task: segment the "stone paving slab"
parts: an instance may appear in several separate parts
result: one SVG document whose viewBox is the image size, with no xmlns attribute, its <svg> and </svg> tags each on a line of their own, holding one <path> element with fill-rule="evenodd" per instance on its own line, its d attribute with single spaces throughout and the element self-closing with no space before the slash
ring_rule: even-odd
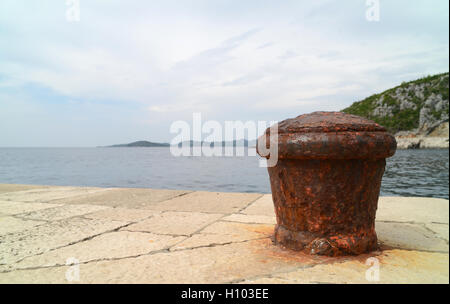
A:
<svg viewBox="0 0 450 304">
<path fill-rule="evenodd" d="M 254 236 L 250 237 L 246 235 L 221 234 L 195 234 L 190 237 L 176 245 L 169 249 L 173 251 L 189 249 L 205 247 L 209 247 L 234 243 L 238 243 L 249 240 L 258 239 L 259 237 Z"/>
<path fill-rule="evenodd" d="M 252 250 L 252 247 L 263 248 L 271 248 L 270 244 L 264 240 L 181 251 L 173 253 L 160 253 L 132 258 L 87 263 L 79 265 L 79 280 L 71 283 L 230 283 L 289 284 L 322 283 L 355 283 L 359 284 L 400 283 L 430 283 L 449 284 L 449 270 L 448 254 L 400 250 L 389 250 L 378 256 L 379 276 L 374 276 L 370 270 L 373 264 L 366 265 L 366 257 L 358 259 L 353 258 L 340 261 L 323 261 L 319 263 L 311 259 L 295 258 L 284 256 L 279 253 L 266 254 L 271 258 L 262 257 L 263 252 Z M 0 283 L 68 283 L 66 275 L 71 272 L 69 266 L 31 269 L 0 273 Z"/>
<path fill-rule="evenodd" d="M 378 221 L 412 222 L 423 223 L 442 223 L 449 224 L 449 204 L 444 204 L 442 199 L 432 198 L 408 197 L 380 197 L 378 205 L 378 208 L 376 217 Z"/>
<path fill-rule="evenodd" d="M 449 247 L 448 242 L 438 237 L 431 231 L 420 225 L 405 223 L 398 223 L 376 222 L 376 230 L 378 237 L 379 243 L 390 247 L 415 250 L 441 252 L 449 252 Z"/>
<path fill-rule="evenodd" d="M 242 209 L 241 213 L 251 215 L 252 215 L 275 216 L 273 203 L 272 196 L 271 194 L 265 194 L 253 203 L 243 210 Z"/>
<path fill-rule="evenodd" d="M 165 235 L 158 235 L 149 233 L 120 231 L 102 234 L 91 239 L 71 245 L 46 252 L 42 254 L 29 257 L 24 259 L 18 263 L 7 265 L 10 267 L 3 267 L 3 270 L 21 269 L 43 267 L 58 266 L 65 266 L 68 259 L 74 258 L 80 263 L 84 263 L 92 261 L 116 259 L 130 257 L 135 257 L 157 251 L 164 250 L 185 239 L 185 237 L 176 237 Z"/>
<path fill-rule="evenodd" d="M 70 218 L 72 219 L 61 220 L 36 226 L 30 229 L 22 230 L 19 232 L 0 235 L 0 264 L 8 264 L 17 262 L 26 257 L 40 254 L 47 251 L 79 242 L 100 234 L 118 229 L 127 225 L 128 223 L 116 221 L 99 220 L 80 218 Z"/>
<path fill-rule="evenodd" d="M 265 238 L 269 238 L 273 231 L 273 225 L 256 224 L 249 224 L 230 222 L 226 222 L 218 221 L 208 226 L 204 229 L 193 235 L 170 249 L 173 251 L 183 249 L 203 247 L 227 244 Z"/>
<path fill-rule="evenodd" d="M 138 222 L 123 229 L 130 231 L 140 231 L 157 233 L 161 234 L 178 235 L 183 235 L 187 236 L 192 234 L 222 217 L 222 214 L 213 214 L 193 212 L 164 212 L 166 213 L 157 214 L 148 219 Z"/>
<path fill-rule="evenodd" d="M 155 211 L 139 209 L 135 209 L 123 208 L 117 207 L 119 208 L 108 208 L 103 210 L 90 213 L 83 216 L 87 218 L 98 219 L 104 219 L 120 221 L 133 222 L 137 222 L 144 219 L 148 218 L 156 214 L 159 214 L 159 212 Z"/>
<path fill-rule="evenodd" d="M 11 184 L 0 184 L 0 194 L 18 191 L 21 191 L 34 189 L 38 189 L 54 187 L 56 188 L 58 186 L 47 186 L 33 185 L 29 185 Z"/>
<path fill-rule="evenodd" d="M 223 213 L 228 214 L 237 212 L 263 195 L 259 194 L 249 193 L 231 193 L 209 192 L 198 191 L 174 198 L 174 199 L 164 201 L 148 207 L 153 210 L 166 211 L 206 212 L 213 213 Z"/>
<path fill-rule="evenodd" d="M 308 255 L 275 246 L 271 241 L 275 220 L 271 195 L 255 194 L 197 192 L 147 189 L 102 189 L 98 188 L 6 185 L 0 185 L 0 283 L 445 283 L 449 282 L 448 200 L 424 198 L 380 197 L 376 226 L 381 250 L 355 257 L 332 258 Z M 366 274 L 375 261 L 379 264 L 380 281 L 367 281 Z M 80 276 L 79 281 L 73 278 L 73 270 L 78 267 Z M 67 258 L 72 258 L 73 265 L 66 265 Z"/>
<path fill-rule="evenodd" d="M 49 202 L 66 198 L 73 197 L 81 196 L 98 192 L 102 192 L 106 189 L 87 187 L 48 187 L 46 188 L 40 188 L 28 190 L 20 191 L 9 192 L 0 194 L 0 200 L 5 201 L 28 202 Z"/>
<path fill-rule="evenodd" d="M 24 203 L 20 202 L 4 201 L 0 201 L 0 209 L 1 213 L 8 215 L 14 215 L 18 214 L 31 212 L 39 210 L 57 207 L 62 205 L 57 204 L 39 203 Z"/>
<path fill-rule="evenodd" d="M 224 217 L 223 220 L 228 221 L 234 222 L 249 223 L 253 223 L 272 224 L 276 224 L 276 220 L 275 216 L 257 215 L 237 214 L 231 214 L 231 215 Z"/>
<path fill-rule="evenodd" d="M 59 200 L 58 203 L 75 204 L 84 204 L 103 205 L 111 207 L 119 207 L 140 209 L 145 208 L 159 202 L 168 200 L 190 192 L 190 191 L 179 190 L 151 189 L 138 189 L 117 188 L 111 189 L 97 193 L 90 194 L 80 197 L 73 197 Z"/>
<path fill-rule="evenodd" d="M 218 221 L 203 229 L 198 233 L 207 234 L 223 234 L 245 236 L 253 236 L 260 237 L 264 236 L 268 237 L 272 235 L 273 229 L 273 225 L 255 224 L 250 224 L 238 223 L 230 222 Z"/>
<path fill-rule="evenodd" d="M 445 224 L 428 224 L 429 223 L 425 224 L 426 229 L 427 228 L 437 235 L 439 237 L 444 240 L 448 243 L 449 239 L 449 226 Z"/>
<path fill-rule="evenodd" d="M 2 235 L 13 233 L 32 228 L 33 227 L 44 224 L 45 222 L 43 221 L 27 220 L 14 217 L 10 216 L 3 216 L 1 217 L 0 218 L 0 240 Z"/>
<path fill-rule="evenodd" d="M 377 256 L 379 271 L 377 276 L 372 270 L 375 265 L 372 261 L 366 264 L 367 259 L 353 259 L 339 263 L 322 264 L 314 267 L 305 268 L 290 272 L 274 274 L 270 276 L 243 281 L 242 283 L 249 284 L 312 284 L 319 283 L 324 284 L 328 283 L 337 284 L 394 284 L 401 283 L 420 284 L 431 283 L 449 284 L 449 270 L 448 255 L 440 253 L 434 253 L 413 251 L 397 250 L 388 250 Z"/>
<path fill-rule="evenodd" d="M 17 215 L 17 217 L 24 219 L 38 220 L 47 221 L 55 221 L 63 219 L 82 215 L 90 213 L 97 211 L 106 209 L 107 207 L 92 205 L 61 205 L 59 206 L 45 209 Z"/>
<path fill-rule="evenodd" d="M 271 252 L 274 248 L 270 246 L 271 241 L 267 239 L 225 245 L 176 251 L 167 253 L 159 253 L 132 258 L 127 258 L 118 260 L 94 262 L 80 265 L 79 271 L 80 275 L 80 283 L 125 283 L 129 282 L 138 283 L 219 283 L 239 282 L 247 277 L 267 275 L 275 272 L 292 271 L 296 268 L 311 264 L 312 260 L 294 259 L 286 259 L 286 257 L 274 254 L 269 259 L 265 251 Z M 34 270 L 20 270 L 12 272 L 0 273 L 0 283 L 25 282 L 45 282 L 60 283 L 67 282 L 65 276 L 67 268 L 66 267 L 51 268 L 44 272 L 40 269 Z"/>
</svg>

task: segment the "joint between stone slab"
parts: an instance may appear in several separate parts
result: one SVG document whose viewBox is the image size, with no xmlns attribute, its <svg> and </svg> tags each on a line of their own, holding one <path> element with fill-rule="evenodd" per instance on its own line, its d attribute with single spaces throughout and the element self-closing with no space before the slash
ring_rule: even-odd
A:
<svg viewBox="0 0 450 304">
<path fill-rule="evenodd" d="M 224 244 L 212 244 L 208 245 L 189 248 L 180 249 L 175 251 L 169 251 L 174 246 L 164 248 L 164 249 L 149 252 L 137 255 L 113 258 L 103 258 L 86 261 L 72 264 L 59 264 L 47 266 L 41 266 L 27 267 L 16 269 L 0 270 L 0 273 L 7 273 L 16 271 L 27 270 L 32 270 L 54 268 L 63 267 L 75 265 L 83 265 L 105 261 L 117 261 L 127 259 L 133 259 L 138 258 L 144 256 L 150 256 L 155 254 L 166 253 L 171 253 L 181 251 L 189 251 L 201 248 L 215 247 L 228 245 L 234 243 L 243 243 L 251 241 L 260 240 L 265 238 L 261 238 L 257 239 L 246 240 L 237 242 L 231 242 Z M 19 262 L 26 258 L 31 257 L 38 256 L 44 253 L 39 254 L 25 257 L 19 261 L 15 262 L 14 264 Z M 51 251 L 69 246 L 70 245 L 66 245 L 50 250 Z M 80 242 L 76 242 L 71 245 L 78 243 Z M 90 239 L 88 238 L 82 241 Z M 95 237 L 99 235 L 93 236 Z"/>
<path fill-rule="evenodd" d="M 200 232 L 208 227 L 213 224 L 219 221 L 226 216 L 228 216 L 228 214 L 225 214 L 216 220 L 203 226 L 192 233 L 187 235 L 177 235 L 180 236 L 185 236 L 186 238 L 187 239 L 193 236 L 193 235 L 200 234 Z M 186 240 L 180 240 L 180 241 L 172 245 L 169 249 L 171 249 L 175 246 L 181 243 Z"/>
<path fill-rule="evenodd" d="M 129 223 L 127 226 L 138 223 L 145 220 L 149 219 L 155 216 L 156 215 L 160 214 L 163 212 L 158 212 L 157 214 L 153 214 L 148 216 L 148 217 L 143 218 L 136 221 L 126 221 L 120 220 L 120 221 Z M 91 214 L 98 212 L 103 210 L 100 210 L 98 211 L 96 211 L 81 215 L 72 217 L 81 217 L 88 220 L 92 220 L 94 218 L 85 217 Z M 108 208 L 114 209 L 117 207 L 109 207 Z M 132 210 L 141 210 L 139 209 L 129 209 Z M 138 231 L 141 232 L 146 232 L 144 231 Z M 104 209 L 104 210 L 108 210 L 109 209 Z M 152 211 L 151 209 L 150 211 Z M 154 212 L 156 213 L 156 211 Z M 132 232 L 131 230 L 130 232 Z"/>
<path fill-rule="evenodd" d="M 37 219 L 22 217 L 25 216 L 28 214 L 35 212 L 36 211 L 30 211 L 32 212 L 25 212 L 17 214 L 11 215 L 14 217 L 23 220 L 29 220 L 42 221 L 46 223 L 48 223 L 64 219 L 69 219 L 79 216 L 77 215 L 71 216 L 56 220 Z M 42 210 L 49 210 L 60 208 L 63 205 L 59 205 L 61 206 L 50 207 Z M 41 210 L 37 210 L 37 211 L 41 211 Z M 43 202 L 38 202 L 41 203 Z"/>
<path fill-rule="evenodd" d="M 173 247 L 182 242 L 182 241 L 175 244 L 170 247 L 169 250 L 171 252 L 188 251 L 197 249 L 202 248 L 210 248 L 228 245 L 233 244 L 244 243 L 252 241 L 261 240 L 271 238 L 269 237 L 261 237 L 257 238 L 252 238 L 247 240 L 235 241 L 231 241 L 224 243 L 213 243 L 206 245 L 202 245 L 194 247 L 184 248 L 172 250 Z M 211 235 L 215 235 L 213 234 L 208 234 Z"/>
<path fill-rule="evenodd" d="M 29 221 L 40 222 L 42 223 L 35 226 L 35 227 L 40 226 L 42 224 L 46 224 L 52 221 L 49 221 L 41 219 L 36 219 L 26 218 L 18 217 L 15 215 L 5 215 L 1 217 L 12 217 L 16 219 L 18 219 L 24 221 Z"/>
<path fill-rule="evenodd" d="M 132 224 L 133 223 L 128 223 L 125 225 L 121 226 L 114 229 L 108 230 L 101 233 L 96 234 L 68 244 L 61 246 L 56 247 L 46 251 L 36 254 L 26 256 L 14 262 L 13 264 L 19 263 L 20 262 L 27 258 L 32 257 L 38 256 L 48 252 L 50 252 L 63 248 L 80 243 L 90 240 L 96 237 L 104 234 L 118 231 L 123 228 Z M 7 264 L 1 264 L 4 265 L 9 265 Z"/>
<path fill-rule="evenodd" d="M 432 233 L 434 237 L 439 239 L 443 241 L 448 245 L 449 245 L 449 241 L 444 238 L 441 237 L 438 233 L 431 229 L 432 228 L 427 227 L 427 224 L 426 223 L 422 223 L 423 228 Z"/>
<path fill-rule="evenodd" d="M 123 229 L 123 227 L 120 231 L 132 232 L 149 233 L 157 235 L 165 236 L 180 237 L 185 237 L 187 238 L 192 236 L 193 235 L 185 234 L 175 234 L 165 233 L 155 232 L 140 230 L 131 230 Z M 133 224 L 135 223 L 132 223 L 129 225 Z M 129 226 L 128 224 L 127 226 Z"/>
<path fill-rule="evenodd" d="M 163 249 L 146 253 L 132 256 L 128 256 L 116 258 L 105 258 L 95 259 L 87 261 L 77 263 L 67 264 L 58 264 L 46 266 L 42 266 L 26 267 L 17 269 L 13 269 L 4 271 L 0 271 L 0 273 L 7 273 L 16 271 L 29 270 L 45 269 L 52 268 L 67 267 L 75 265 L 85 265 L 90 263 L 94 263 L 106 261 L 117 261 L 125 259 L 129 259 L 138 258 L 142 256 L 147 256 L 155 254 L 169 252 L 169 248 L 165 248 Z"/>
<path fill-rule="evenodd" d="M 211 225 L 220 221 L 224 218 L 233 214 L 239 213 L 240 212 L 246 208 L 260 198 L 263 197 L 263 194 L 260 194 L 259 196 L 247 204 L 235 213 L 236 212 L 231 213 L 227 213 L 222 215 L 222 216 L 215 220 L 211 222 L 200 228 L 188 236 L 188 238 L 192 237 L 193 235 L 200 234 L 201 230 L 202 231 Z M 184 240 L 181 241 L 173 245 L 170 249 L 184 241 Z M 225 222 L 227 221 L 222 221 Z"/>
<path fill-rule="evenodd" d="M 267 194 L 259 194 L 259 196 L 253 200 L 248 203 L 248 204 L 237 211 L 237 212 L 229 214 L 229 215 L 234 214 L 241 214 L 241 212 L 250 206 L 265 195 Z"/>
<path fill-rule="evenodd" d="M 219 220 L 222 222 L 235 223 L 245 224 L 254 225 L 275 225 L 273 224 L 268 223 L 254 222 L 246 222 L 234 220 L 221 220 L 223 219 Z M 245 215 L 244 213 L 243 215 Z"/>
<path fill-rule="evenodd" d="M 226 214 L 218 212 L 214 212 L 198 211 L 191 211 L 173 210 L 161 210 L 147 209 L 143 209 L 146 210 L 151 211 L 158 212 L 158 214 L 172 213 L 174 212 L 179 213 L 186 213 L 190 214 L 194 213 L 207 214 L 217 214 L 224 215 L 228 215 L 230 214 Z M 138 209 L 133 209 L 136 210 L 140 210 Z"/>
<path fill-rule="evenodd" d="M 386 220 L 377 220 L 376 219 L 375 224 L 378 222 L 387 223 L 404 224 L 409 224 L 420 225 L 424 224 L 424 225 L 428 224 L 432 224 L 449 225 L 448 223 L 438 222 L 434 222 L 432 221 L 428 223 L 429 222 L 424 222 L 408 221 L 404 221 Z"/>
<path fill-rule="evenodd" d="M 42 220 L 25 219 L 21 218 L 17 218 L 12 215 L 7 215 L 3 216 L 0 216 L 0 218 L 3 217 L 12 217 L 16 219 L 19 219 L 23 221 L 28 221 L 39 222 L 39 223 L 32 227 L 18 231 L 8 232 L 4 234 L 0 235 L 1 236 L 8 236 L 8 235 L 17 233 L 22 232 L 26 230 L 32 229 L 49 223 L 48 221 Z"/>
<path fill-rule="evenodd" d="M 176 198 L 184 196 L 188 194 L 190 194 L 198 191 L 186 190 L 182 190 L 180 191 L 185 191 L 185 192 L 169 198 L 167 199 L 161 200 L 163 201 L 159 201 L 156 203 L 161 203 L 172 200 Z M 166 190 L 170 190 L 172 189 L 168 189 Z M 167 210 L 165 211 L 169 211 L 171 210 Z"/>
<path fill-rule="evenodd" d="M 382 251 L 391 250 L 399 250 L 411 252 L 421 252 L 436 253 L 449 255 L 449 252 L 447 251 L 434 250 L 420 249 L 403 248 L 401 247 L 389 246 L 389 249 L 384 250 Z"/>
<path fill-rule="evenodd" d="M 223 218 L 224 218 L 233 214 L 235 213 L 228 213 L 224 214 L 220 213 L 212 213 L 213 214 L 220 214 L 221 216 L 215 220 L 207 224 L 206 224 L 195 231 L 193 233 L 184 235 L 178 235 L 180 236 L 184 236 L 191 237 L 194 235 L 202 233 L 200 232 L 202 231 L 211 225 L 218 222 L 222 221 Z M 185 212 L 188 213 L 203 213 L 201 212 Z M 164 211 L 167 212 L 175 212 L 173 211 Z M 174 246 L 178 245 L 176 244 L 172 245 Z M 207 213 L 210 214 L 212 214 L 211 213 Z M 227 222 L 225 221 L 223 221 L 223 222 Z M 177 212 L 179 211 L 174 211 Z"/>
</svg>

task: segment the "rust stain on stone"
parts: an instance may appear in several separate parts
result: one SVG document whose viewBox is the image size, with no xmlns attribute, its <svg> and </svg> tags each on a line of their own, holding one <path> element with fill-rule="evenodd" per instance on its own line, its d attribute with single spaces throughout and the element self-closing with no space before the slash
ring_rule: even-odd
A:
<svg viewBox="0 0 450 304">
<path fill-rule="evenodd" d="M 247 224 L 243 227 L 245 227 L 245 229 L 251 232 L 253 232 L 261 234 L 268 236 L 272 235 L 273 233 L 274 226 L 273 225 L 265 224 Z"/>
<path fill-rule="evenodd" d="M 380 187 L 385 165 L 385 158 L 394 155 L 396 148 L 396 140 L 382 126 L 363 118 L 338 112 L 316 112 L 278 123 L 278 151 L 279 159 L 277 165 L 268 169 L 277 222 L 275 227 L 274 242 L 288 248 L 313 254 L 330 256 L 353 255 L 369 252 L 378 249 L 375 228 L 375 218 Z M 271 136 L 268 129 L 264 136 Z"/>
<path fill-rule="evenodd" d="M 310 255 L 303 252 L 288 250 L 282 247 L 274 245 L 273 240 L 268 238 L 267 239 L 259 240 L 251 243 L 251 249 L 255 256 L 259 258 L 260 262 L 264 263 L 268 261 L 272 261 L 276 260 L 283 263 L 288 264 L 292 264 L 309 265 L 328 262 L 335 258 L 322 256 L 323 257 Z"/>
<path fill-rule="evenodd" d="M 297 251 L 287 248 L 280 244 L 276 246 L 272 239 L 263 239 L 255 242 L 251 242 L 250 248 L 261 263 L 266 263 L 269 261 L 277 261 L 286 264 L 291 264 L 294 266 L 298 266 L 302 267 L 307 266 L 312 266 L 322 264 L 329 264 L 340 263 L 353 260 L 358 261 L 364 265 L 369 257 L 379 257 L 383 252 L 378 250 L 355 256 L 337 256 L 315 255 L 311 255 L 307 250 Z"/>
</svg>

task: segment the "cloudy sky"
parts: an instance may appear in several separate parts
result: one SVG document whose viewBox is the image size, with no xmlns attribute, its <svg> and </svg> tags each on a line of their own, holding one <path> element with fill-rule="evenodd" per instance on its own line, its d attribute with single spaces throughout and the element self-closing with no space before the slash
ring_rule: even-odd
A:
<svg viewBox="0 0 450 304">
<path fill-rule="evenodd" d="M 72 3 L 61 0 L 0 0 L 0 146 L 92 146 L 131 142 L 136 140 L 169 141 L 175 136 L 168 131 L 172 122 L 178 120 L 192 121 L 192 112 L 200 112 L 204 120 L 255 120 L 279 120 L 318 110 L 341 110 L 353 102 L 401 83 L 427 75 L 448 71 L 449 59 L 449 2 L 445 0 L 379 0 L 379 21 L 367 21 L 366 10 L 375 7 L 364 0 L 328 1 L 198 0 L 188 1 L 80 0 L 80 21 L 70 22 Z"/>
</svg>

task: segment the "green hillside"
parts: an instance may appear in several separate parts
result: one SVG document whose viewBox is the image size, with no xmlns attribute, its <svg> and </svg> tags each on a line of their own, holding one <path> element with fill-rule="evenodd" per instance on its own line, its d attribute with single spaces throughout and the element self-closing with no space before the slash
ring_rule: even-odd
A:
<svg viewBox="0 0 450 304">
<path fill-rule="evenodd" d="M 373 95 L 361 101 L 356 102 L 341 112 L 353 114 L 371 119 L 387 128 L 392 132 L 416 130 L 420 132 L 426 132 L 431 128 L 443 122 L 448 121 L 449 105 L 449 72 L 407 82 L 378 94 Z"/>
</svg>

